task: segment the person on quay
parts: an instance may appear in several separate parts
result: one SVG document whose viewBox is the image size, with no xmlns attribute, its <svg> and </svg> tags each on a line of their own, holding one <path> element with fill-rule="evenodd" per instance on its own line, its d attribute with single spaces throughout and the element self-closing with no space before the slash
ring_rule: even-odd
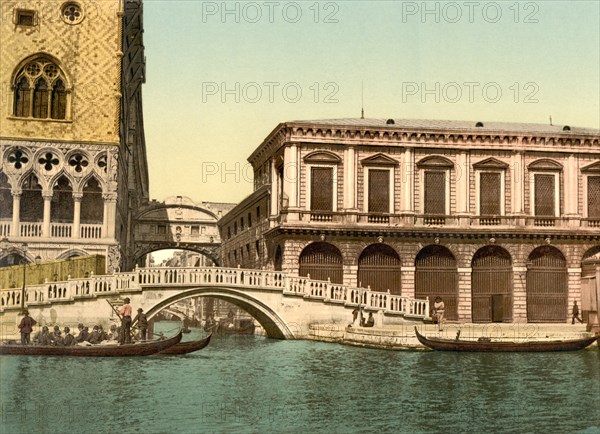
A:
<svg viewBox="0 0 600 434">
<path fill-rule="evenodd" d="M 138 328 L 140 332 L 140 339 L 142 340 L 146 340 L 147 336 L 148 322 L 146 314 L 144 313 L 142 308 L 138 308 L 136 317 L 134 319 L 134 323 L 136 323 Z"/>
<path fill-rule="evenodd" d="M 21 336 L 21 345 L 30 345 L 30 335 L 33 330 L 33 328 L 36 324 L 35 320 L 29 316 L 28 310 L 23 310 L 23 317 L 18 326 Z"/>
<path fill-rule="evenodd" d="M 352 327 L 355 323 L 358 317 L 359 311 L 360 313 L 360 309 L 357 305 L 352 312 L 353 317 L 352 322 L 349 326 L 350 327 Z"/>
<path fill-rule="evenodd" d="M 67 346 L 71 346 L 75 345 L 76 341 L 74 336 L 70 333 L 70 328 L 65 326 L 63 330 L 64 334 L 64 345 Z"/>
<path fill-rule="evenodd" d="M 443 322 L 445 309 L 445 305 L 441 297 L 437 296 L 434 302 L 434 313 L 438 327 L 438 331 L 442 331 L 443 329 Z"/>
<path fill-rule="evenodd" d="M 572 310 L 572 324 L 575 324 L 575 320 L 579 321 L 579 323 L 583 323 L 583 321 L 580 317 L 579 312 L 579 308 L 576 300 L 574 303 Z"/>
<path fill-rule="evenodd" d="M 118 312 L 122 319 L 122 326 L 120 344 L 126 344 L 131 343 L 131 334 L 130 330 L 132 321 L 131 314 L 132 316 L 132 308 L 130 304 L 130 298 L 126 297 L 124 300 L 124 305 L 120 308 Z"/>
</svg>

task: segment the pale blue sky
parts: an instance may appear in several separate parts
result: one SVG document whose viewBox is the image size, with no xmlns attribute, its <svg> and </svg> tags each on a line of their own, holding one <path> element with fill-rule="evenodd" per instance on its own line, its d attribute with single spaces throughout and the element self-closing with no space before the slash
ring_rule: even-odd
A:
<svg viewBox="0 0 600 434">
<path fill-rule="evenodd" d="M 145 0 L 144 42 L 147 60 L 147 81 L 143 90 L 146 137 L 150 169 L 151 197 L 161 200 L 170 195 L 190 196 L 194 201 L 239 201 L 252 191 L 252 183 L 243 167 L 248 156 L 278 123 L 289 120 L 360 117 L 362 81 L 366 118 L 416 118 L 547 123 L 551 114 L 554 123 L 600 128 L 600 1 L 479 1 L 470 12 L 468 2 L 339 1 L 335 2 L 226 2 L 230 14 L 222 15 L 224 2 Z M 431 13 L 422 15 L 424 4 Z M 240 168 L 236 177 L 236 162 Z"/>
</svg>

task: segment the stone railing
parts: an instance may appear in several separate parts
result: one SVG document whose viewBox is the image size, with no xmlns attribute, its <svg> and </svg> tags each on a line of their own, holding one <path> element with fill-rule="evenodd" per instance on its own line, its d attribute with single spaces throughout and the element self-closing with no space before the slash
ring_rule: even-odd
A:
<svg viewBox="0 0 600 434">
<path fill-rule="evenodd" d="M 9 237 L 11 234 L 11 222 L 9 221 L 0 221 L 0 237 Z"/>
<path fill-rule="evenodd" d="M 201 268 L 138 268 L 131 272 L 94 276 L 58 282 L 50 282 L 26 287 L 25 306 L 47 305 L 56 302 L 73 301 L 83 298 L 90 298 L 106 295 L 117 295 L 142 291 L 153 288 L 209 286 L 280 291 L 285 296 L 294 296 L 323 301 L 321 302 L 353 306 L 360 306 L 366 310 L 381 310 L 386 313 L 418 318 L 429 317 L 429 300 L 418 299 L 339 284 L 328 281 L 313 280 L 308 277 L 291 276 L 283 272 L 234 268 L 209 267 Z M 0 312 L 9 309 L 20 308 L 22 289 L 12 289 L 0 291 Z"/>
</svg>

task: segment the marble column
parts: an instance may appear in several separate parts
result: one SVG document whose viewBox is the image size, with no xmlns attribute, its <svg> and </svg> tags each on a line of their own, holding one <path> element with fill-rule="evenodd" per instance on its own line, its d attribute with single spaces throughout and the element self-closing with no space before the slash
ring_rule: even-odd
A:
<svg viewBox="0 0 600 434">
<path fill-rule="evenodd" d="M 20 200 L 22 192 L 20 191 L 12 191 L 13 202 L 12 211 L 11 237 L 15 237 L 20 236 Z"/>
<path fill-rule="evenodd" d="M 80 219 L 81 201 L 84 193 L 73 193 L 74 206 L 73 227 L 72 234 L 72 238 L 80 238 Z"/>
<path fill-rule="evenodd" d="M 42 237 L 51 237 L 51 201 L 54 193 L 50 192 L 42 192 L 42 196 L 44 200 L 43 220 L 42 231 Z"/>
</svg>

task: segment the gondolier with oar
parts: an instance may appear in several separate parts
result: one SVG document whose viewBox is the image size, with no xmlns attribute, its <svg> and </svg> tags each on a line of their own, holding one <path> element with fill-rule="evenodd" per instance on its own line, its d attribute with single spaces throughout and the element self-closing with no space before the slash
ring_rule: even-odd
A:
<svg viewBox="0 0 600 434">
<path fill-rule="evenodd" d="M 132 314 L 132 308 L 130 304 L 130 300 L 127 296 L 124 300 L 124 303 L 119 310 L 118 313 L 120 315 L 122 323 L 121 330 L 121 335 L 120 344 L 126 344 L 131 343 L 131 336 L 130 331 L 132 320 L 131 316 Z"/>
</svg>

